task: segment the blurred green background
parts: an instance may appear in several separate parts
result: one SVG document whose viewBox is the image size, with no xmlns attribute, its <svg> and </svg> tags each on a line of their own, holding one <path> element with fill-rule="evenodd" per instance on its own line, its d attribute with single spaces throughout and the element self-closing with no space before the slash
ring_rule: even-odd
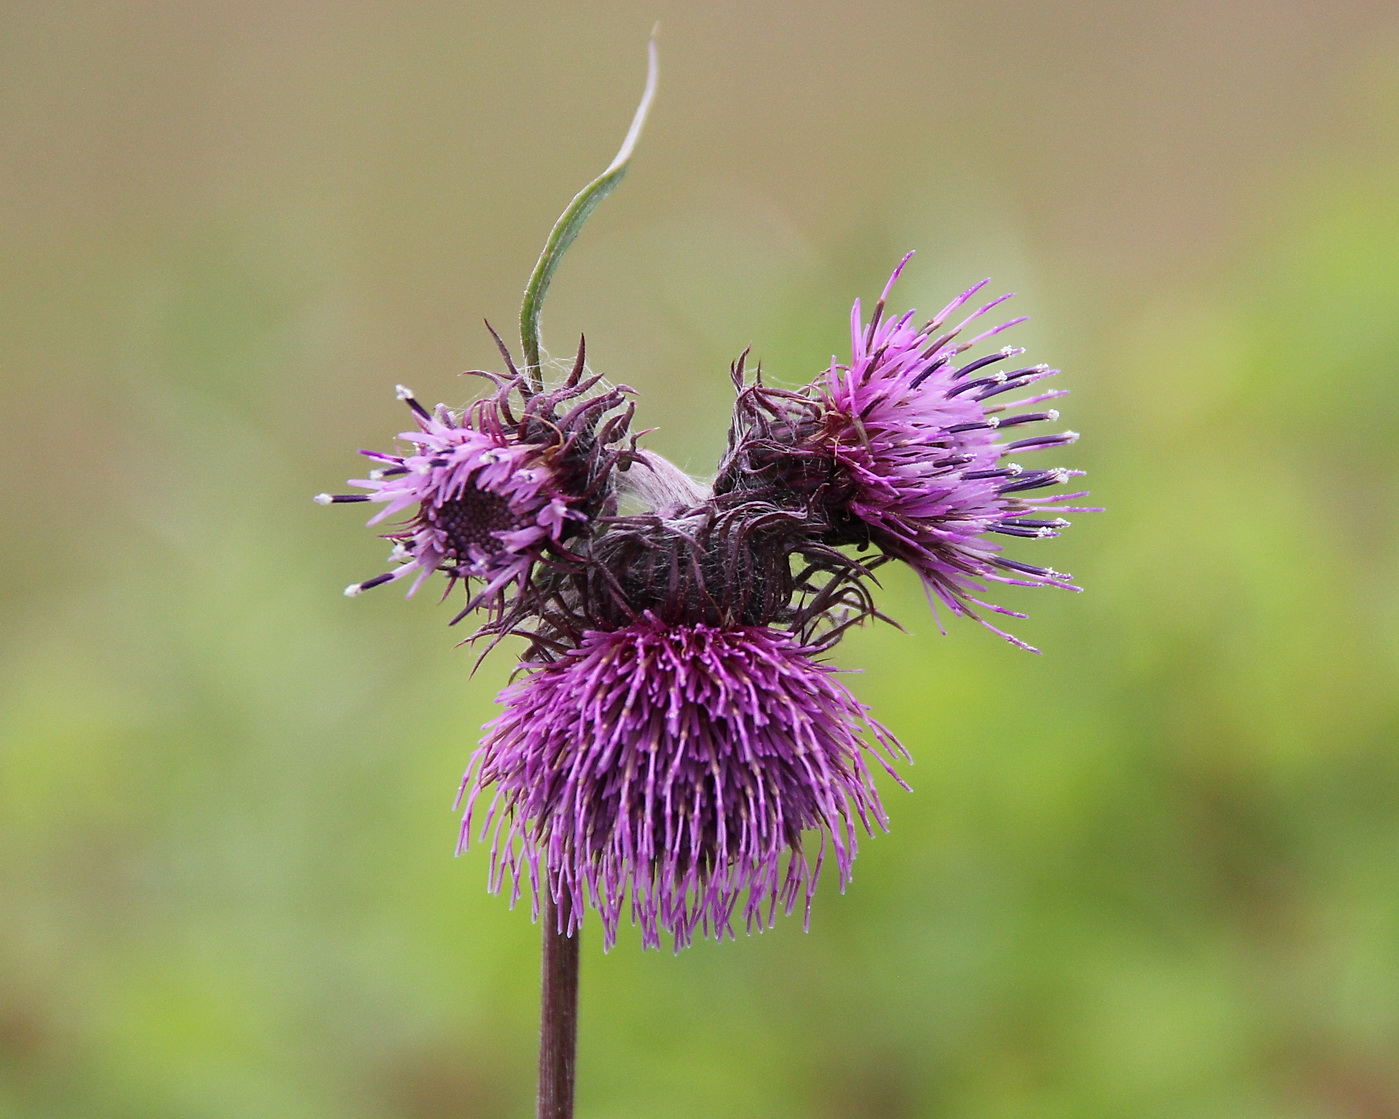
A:
<svg viewBox="0 0 1399 1119">
<path fill-rule="evenodd" d="M 521 1116 L 532 1113 L 538 929 L 485 890 L 485 852 L 454 859 L 456 784 L 510 662 L 500 656 L 476 674 L 432 595 L 340 597 L 343 585 L 381 570 L 384 550 L 354 513 L 311 504 L 405 425 L 394 382 L 456 404 L 473 390 L 455 372 L 498 362 L 480 319 L 511 332 L 523 283 L 555 215 L 614 152 L 642 85 L 645 35 L 662 18 L 662 89 L 638 160 L 563 263 L 544 316 L 545 343 L 566 354 L 586 329 L 594 367 L 638 388 L 651 446 L 704 473 L 722 447 L 729 360 L 751 341 L 771 376 L 796 384 L 844 349 L 849 301 L 872 296 L 903 251 L 918 248 L 897 302 L 929 311 L 986 273 L 1034 317 L 1017 339 L 1065 370 L 1066 420 L 1086 437 L 1069 453 L 1109 512 L 1014 553 L 1076 573 L 1087 593 L 1016 595 L 1034 658 L 965 623 L 939 638 L 911 578 L 893 577 L 885 600 L 910 631 L 872 627 L 839 649 L 856 691 L 913 750 L 912 796 L 885 785 L 894 831 L 864 844 L 849 891 L 824 881 L 808 935 L 793 918 L 758 938 L 643 955 L 633 932 L 608 956 L 590 925 L 584 947 L 579 1116 L 1284 1119 L 1399 1117 L 1399 517 L 1399 15 L 1391 0 L 837 4 L 229 3 L 12 1 L 0 8 L 0 362 L 10 474 L 0 593 L 0 1116 L 117 1119 Z"/>
</svg>

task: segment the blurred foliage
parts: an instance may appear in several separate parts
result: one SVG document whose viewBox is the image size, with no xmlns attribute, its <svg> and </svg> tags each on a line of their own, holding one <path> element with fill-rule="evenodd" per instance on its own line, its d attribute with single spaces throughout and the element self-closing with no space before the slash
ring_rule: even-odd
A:
<svg viewBox="0 0 1399 1119">
<path fill-rule="evenodd" d="M 889 608 L 909 629 L 868 628 L 840 648 L 857 692 L 914 752 L 913 796 L 885 787 L 894 831 L 865 843 L 846 895 L 825 881 L 807 934 L 793 917 L 762 936 L 670 954 L 585 942 L 579 1116 L 1293 1119 L 1399 1117 L 1399 588 L 1399 180 L 1393 87 L 1361 107 L 1383 140 L 1355 147 L 1319 134 L 1298 138 L 1269 184 L 1238 187 L 1255 210 L 1194 267 L 1125 282 L 1034 234 L 971 164 L 950 168 L 935 213 L 903 200 L 816 236 L 810 216 L 732 198 L 661 225 L 622 201 L 649 188 L 640 169 L 564 266 L 544 331 L 562 352 L 577 321 L 640 389 L 654 445 L 703 469 L 721 445 L 728 358 L 751 337 L 776 377 L 802 380 L 840 345 L 849 299 L 870 291 L 910 239 L 922 246 L 904 297 L 927 308 L 991 260 L 1038 315 L 1024 335 L 1077 391 L 1065 413 L 1086 438 L 1072 451 L 1107 510 L 1045 548 L 1088 592 L 1020 594 L 1037 659 L 964 624 L 939 638 L 911 578 L 890 577 Z M 452 344 L 465 304 L 406 263 L 434 252 L 435 215 L 459 208 L 411 176 L 383 206 L 391 224 L 336 233 L 335 209 L 263 207 L 254 180 L 191 188 L 207 211 L 161 215 L 166 179 L 188 174 L 181 136 L 152 133 L 124 210 L 90 212 L 96 180 L 21 183 L 33 199 L 10 213 L 72 215 L 72 239 L 9 235 L 26 283 L 4 316 L 20 516 L 6 526 L 5 650 L 0 665 L 0 1117 L 110 1119 L 508 1116 L 531 1110 L 538 930 L 484 891 L 484 853 L 453 860 L 455 785 L 509 662 L 499 656 L 476 675 L 431 601 L 337 593 L 383 558 L 354 518 L 309 503 L 353 468 L 352 447 L 380 445 L 403 425 L 390 389 L 421 366 L 430 398 L 461 392 L 444 371 L 490 357 L 484 337 Z M 485 303 L 504 321 L 564 188 L 560 179 L 456 220 L 483 227 L 479 259 L 504 276 Z M 45 109 L 96 144 L 107 108 L 81 100 Z M 326 175 L 344 148 L 294 159 L 256 166 L 258 175 Z M 15 9 L 26 36 L 32 51 L 57 41 L 41 8 Z M 206 60 L 196 51 L 151 80 L 180 90 Z M 640 75 L 639 59 L 599 136 L 620 128 Z M 650 291 L 646 323 L 598 294 Z M 429 111 L 382 158 L 411 161 Z M 200 120 L 187 129 L 256 147 L 231 124 Z M 611 150 L 606 139 L 574 165 L 578 185 Z M 676 101 L 703 95 L 664 86 L 656 126 Z M 990 116 L 1010 120 L 1033 96 L 1023 90 Z M 525 97 L 515 121 L 546 119 L 547 106 Z M 362 82 L 399 90 L 382 59 Z M 439 112 L 479 120 L 471 103 Z"/>
</svg>

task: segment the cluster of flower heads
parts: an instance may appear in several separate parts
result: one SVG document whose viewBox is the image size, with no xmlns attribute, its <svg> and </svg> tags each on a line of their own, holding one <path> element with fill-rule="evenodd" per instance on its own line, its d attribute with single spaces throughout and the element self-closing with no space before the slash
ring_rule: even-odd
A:
<svg viewBox="0 0 1399 1119">
<path fill-rule="evenodd" d="M 477 611 L 480 637 L 524 636 L 523 676 L 498 697 L 504 711 L 488 725 L 463 780 L 462 849 L 475 837 L 491 840 L 491 888 L 555 899 L 564 932 L 574 932 L 589 906 L 599 913 L 609 947 L 628 913 L 649 947 L 669 933 L 678 949 L 701 935 L 732 936 L 737 913 L 750 930 L 810 902 L 827 853 L 848 882 L 859 833 L 887 823 L 869 770 L 908 755 L 821 659 L 847 628 L 877 614 L 871 591 L 876 567 L 897 559 L 918 571 L 935 612 L 940 604 L 1030 648 L 986 621 L 985 612 L 1020 616 L 983 598 L 991 582 L 1073 588 L 1063 573 L 1003 556 L 997 537 L 1056 536 L 1081 494 L 1059 492 L 1077 470 L 1023 467 L 1011 457 L 1071 443 L 1074 432 L 1022 435 L 1021 427 L 1058 419 L 1040 406 L 1062 391 L 1006 397 L 1055 373 L 1044 365 L 1018 366 L 1013 346 L 980 357 L 962 356 L 1020 319 L 972 334 L 973 325 L 1003 300 L 966 312 L 984 283 L 970 289 L 919 326 L 913 312 L 889 319 L 884 308 L 902 262 L 867 323 L 854 304 L 851 357 L 797 390 L 776 389 L 746 375 L 743 357 L 731 369 L 737 393 L 728 446 L 712 484 L 702 484 L 636 442 L 629 391 L 586 374 L 583 350 L 561 386 L 542 389 L 501 350 L 509 373 L 493 375 L 494 391 L 462 413 L 426 409 L 400 387 L 418 428 L 401 436 L 405 454 L 363 453 L 380 465 L 355 485 L 368 493 L 318 497 L 318 501 L 382 503 L 370 525 L 407 513 L 391 533 L 393 569 L 347 589 L 349 594 L 411 576 L 410 594 L 435 570 L 469 588 L 456 620 Z"/>
</svg>

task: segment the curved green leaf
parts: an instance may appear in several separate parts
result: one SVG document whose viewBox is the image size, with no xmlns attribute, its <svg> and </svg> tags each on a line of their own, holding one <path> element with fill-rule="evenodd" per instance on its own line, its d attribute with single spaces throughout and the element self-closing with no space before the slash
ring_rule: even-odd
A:
<svg viewBox="0 0 1399 1119">
<path fill-rule="evenodd" d="M 654 34 L 648 46 L 648 74 L 642 97 L 628 132 L 617 154 L 604 172 L 577 194 L 555 224 L 527 285 L 521 310 L 521 336 L 527 382 L 536 391 L 541 391 L 543 384 L 540 361 L 539 321 L 543 300 L 558 264 L 592 211 L 616 186 L 625 174 L 651 105 L 658 79 L 658 54 Z"/>
</svg>

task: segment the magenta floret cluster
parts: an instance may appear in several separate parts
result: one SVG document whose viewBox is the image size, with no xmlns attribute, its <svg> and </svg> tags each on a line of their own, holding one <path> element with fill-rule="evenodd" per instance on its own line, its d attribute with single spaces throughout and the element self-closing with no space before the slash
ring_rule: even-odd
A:
<svg viewBox="0 0 1399 1119">
<path fill-rule="evenodd" d="M 865 762 L 867 737 L 893 755 L 901 748 L 812 652 L 784 630 L 758 626 L 672 625 L 649 616 L 617 630 L 587 632 L 580 643 L 503 693 L 504 712 L 490 724 L 464 784 L 467 808 L 462 841 L 470 835 L 483 788 L 495 792 L 479 823 L 492 839 L 493 887 L 520 894 L 522 873 L 536 893 L 544 881 L 567 896 L 574 923 L 589 905 L 599 912 L 609 947 L 629 906 L 645 946 L 659 945 L 660 930 L 668 930 L 680 948 L 696 933 L 729 936 L 740 900 L 746 925 L 760 927 L 801 900 L 809 904 L 828 845 L 843 885 L 849 878 L 859 830 L 887 823 Z M 803 848 L 804 832 L 819 836 L 814 856 Z"/>
<path fill-rule="evenodd" d="M 1073 442 L 1072 431 L 1032 432 L 1059 418 L 1039 384 L 1056 370 L 1021 363 L 1018 347 L 968 353 L 1021 320 L 976 329 L 1003 298 L 969 311 L 985 283 L 967 290 L 927 321 L 885 311 L 904 258 L 867 322 L 854 304 L 851 355 L 798 389 L 776 389 L 734 363 L 735 405 L 728 446 L 712 481 L 697 481 L 636 441 L 630 391 L 587 374 L 582 352 L 562 384 L 543 389 L 501 349 L 508 372 L 489 375 L 494 391 L 462 412 L 425 408 L 400 387 L 417 423 L 397 453 L 364 452 L 377 468 L 352 484 L 366 493 L 320 496 L 322 502 L 380 502 L 371 525 L 404 515 L 385 537 L 394 543 L 390 571 L 347 588 L 349 593 L 411 577 L 410 595 L 433 571 L 467 587 L 456 621 L 475 611 L 481 637 L 524 636 L 523 676 L 505 691 L 463 779 L 461 846 L 490 839 L 490 888 L 555 901 L 563 931 L 573 932 L 593 908 L 610 947 L 627 918 L 640 927 L 643 946 L 734 935 L 737 923 L 759 930 L 800 905 L 807 911 L 827 854 L 846 885 L 859 836 L 887 823 L 871 774 L 871 760 L 898 781 L 891 763 L 907 755 L 822 658 L 848 628 L 876 615 L 873 571 L 899 560 L 919 573 L 934 608 L 975 619 L 1019 646 L 1030 647 L 986 621 L 986 612 L 1017 615 L 985 598 L 992 583 L 1073 588 L 1068 575 L 1002 554 L 1003 539 L 1053 537 L 1083 494 L 1061 492 L 1078 470 L 1021 465 L 1019 457 Z"/>
</svg>

